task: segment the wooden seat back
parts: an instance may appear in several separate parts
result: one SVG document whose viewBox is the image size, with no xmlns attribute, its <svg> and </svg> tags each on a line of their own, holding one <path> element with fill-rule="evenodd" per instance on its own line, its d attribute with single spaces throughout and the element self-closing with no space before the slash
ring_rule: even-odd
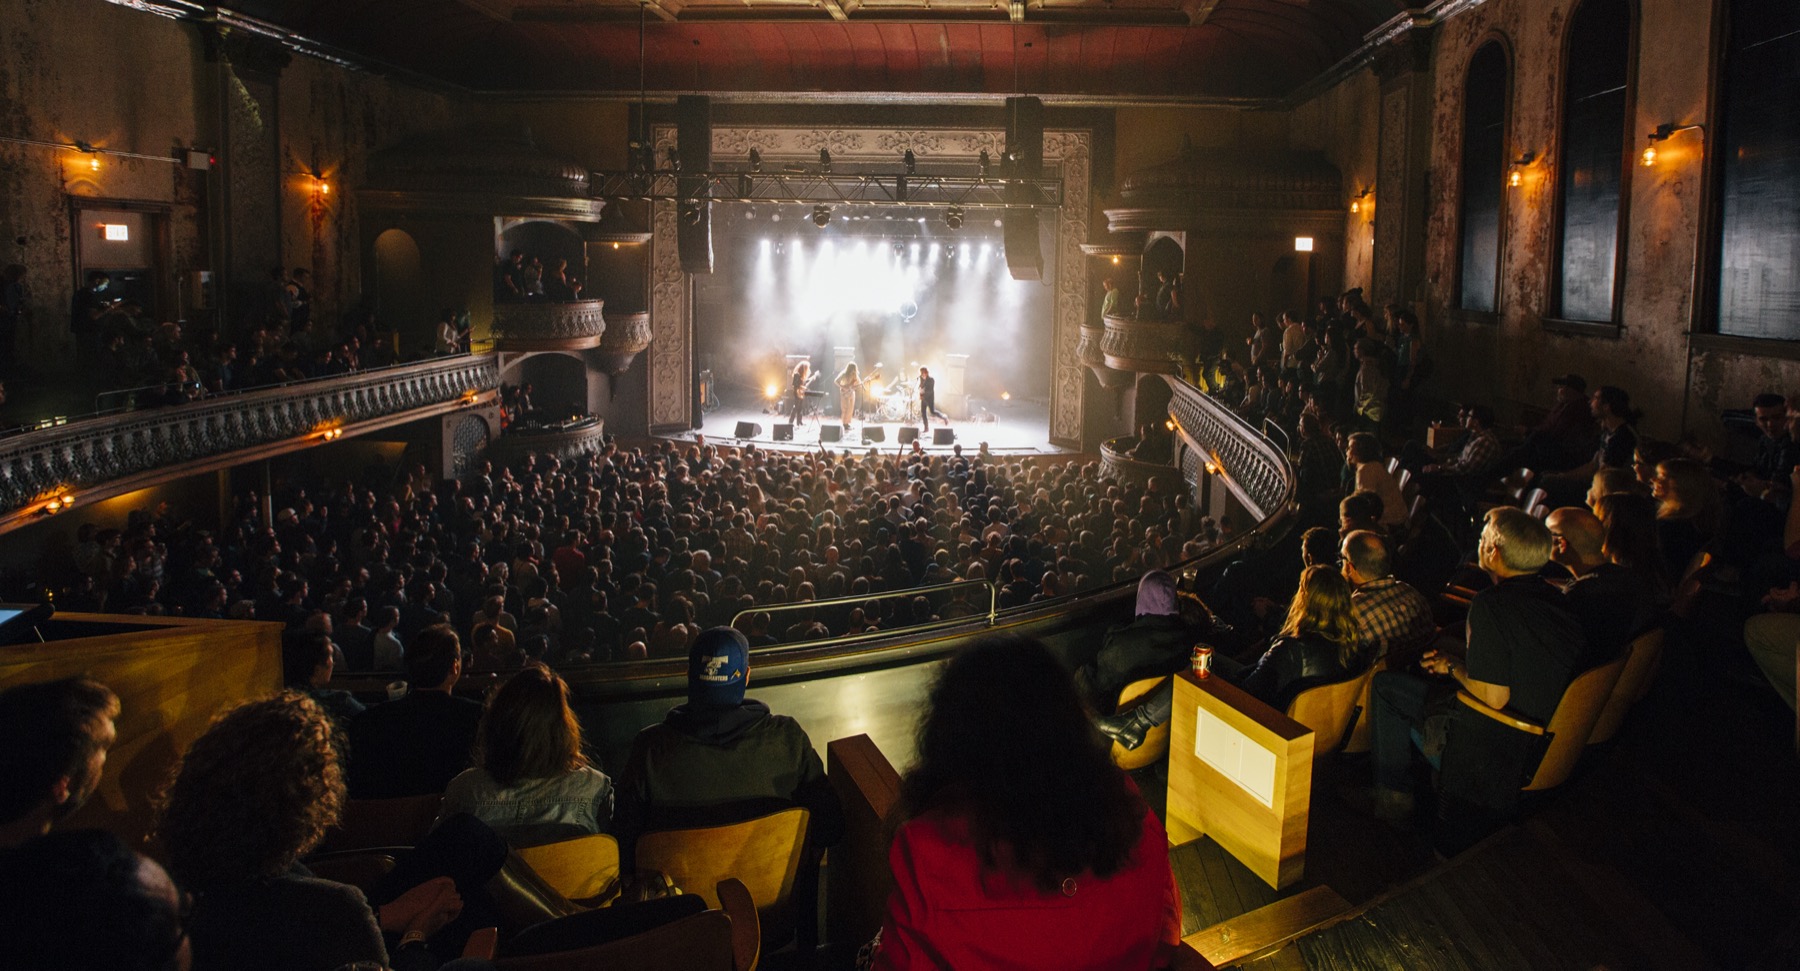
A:
<svg viewBox="0 0 1800 971">
<path fill-rule="evenodd" d="M 616 837 L 604 834 L 590 834 L 571 839 L 514 850 L 516 854 L 551 887 L 572 901 L 590 902 L 609 895 L 615 889 L 620 872 L 620 850 Z"/>
<path fill-rule="evenodd" d="M 1703 551 L 1695 554 L 1687 566 L 1681 579 L 1676 585 L 1673 595 L 1670 611 L 1674 616 L 1684 619 L 1691 617 L 1693 610 L 1713 565 L 1713 557 L 1710 553 Z"/>
<path fill-rule="evenodd" d="M 1135 749 L 1128 749 L 1114 741 L 1111 750 L 1113 760 L 1121 769 L 1132 771 L 1152 765 L 1163 758 L 1168 750 L 1170 725 L 1166 722 L 1152 728 L 1146 733 L 1143 743 Z M 1115 711 L 1124 712 L 1140 704 L 1149 693 L 1169 681 L 1169 676 L 1157 676 L 1132 682 L 1121 689 L 1119 702 Z"/>
<path fill-rule="evenodd" d="M 793 933 L 795 921 L 791 904 L 810 818 L 808 810 L 796 807 L 732 825 L 651 832 L 638 837 L 635 847 L 636 867 L 662 873 L 685 892 L 701 895 L 710 907 L 719 907 L 715 886 L 729 877 L 744 883 L 757 907 L 764 940 L 781 941 Z"/>
<path fill-rule="evenodd" d="M 1367 673 L 1358 691 L 1356 704 L 1361 710 L 1361 714 L 1350 726 L 1349 735 L 1344 744 L 1342 751 L 1346 754 L 1355 754 L 1369 751 L 1372 746 L 1372 684 L 1373 674 L 1387 669 L 1387 658 L 1383 657 L 1375 662 Z"/>
<path fill-rule="evenodd" d="M 1630 646 L 1630 656 L 1592 731 L 1588 744 L 1601 744 L 1615 737 L 1632 707 L 1647 693 L 1660 663 L 1665 634 L 1661 627 L 1640 635 Z"/>
<path fill-rule="evenodd" d="M 442 793 L 383 799 L 347 800 L 338 824 L 327 832 L 319 847 L 321 851 L 353 850 L 375 847 L 414 846 L 430 831 L 442 807 Z"/>
<path fill-rule="evenodd" d="M 1315 762 L 1339 750 L 1348 740 L 1352 727 L 1366 711 L 1358 702 L 1368 691 L 1373 669 L 1342 681 L 1314 686 L 1298 693 L 1286 710 L 1287 716 L 1312 730 L 1315 736 L 1313 757 Z"/>
<path fill-rule="evenodd" d="M 1530 780 L 1522 787 L 1523 791 L 1540 791 L 1558 787 L 1571 775 L 1606 704 L 1632 654 L 1630 647 L 1618 658 L 1580 673 L 1569 684 L 1548 725 L 1540 725 L 1511 712 L 1494 709 L 1464 690 L 1458 693 L 1459 701 L 1480 714 L 1529 734 L 1550 736 L 1547 748 Z"/>
</svg>

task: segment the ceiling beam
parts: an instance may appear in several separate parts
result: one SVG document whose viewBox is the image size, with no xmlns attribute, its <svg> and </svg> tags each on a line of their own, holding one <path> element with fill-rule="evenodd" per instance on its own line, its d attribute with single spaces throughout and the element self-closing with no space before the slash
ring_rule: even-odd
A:
<svg viewBox="0 0 1800 971">
<path fill-rule="evenodd" d="M 820 4 L 835 22 L 847 22 L 849 17 L 840 0 L 819 0 Z"/>
</svg>

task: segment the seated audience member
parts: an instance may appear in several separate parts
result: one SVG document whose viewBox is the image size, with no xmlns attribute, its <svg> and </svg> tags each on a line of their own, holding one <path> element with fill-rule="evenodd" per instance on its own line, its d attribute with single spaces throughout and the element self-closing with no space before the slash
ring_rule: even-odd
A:
<svg viewBox="0 0 1800 971">
<path fill-rule="evenodd" d="M 1350 436 L 1347 445 L 1347 462 L 1354 473 L 1354 491 L 1372 491 L 1382 499 L 1383 509 L 1379 519 L 1382 526 L 1390 529 L 1404 524 L 1407 518 L 1407 506 L 1398 483 L 1382 461 L 1379 440 L 1372 434 L 1360 432 Z"/>
<path fill-rule="evenodd" d="M 1656 503 L 1649 496 L 1634 492 L 1609 494 L 1600 498 L 1594 510 L 1603 530 L 1602 552 L 1608 561 L 1631 571 L 1640 586 L 1649 592 L 1657 609 L 1669 604 L 1670 584 L 1661 550 L 1656 518 Z"/>
<path fill-rule="evenodd" d="M 1570 470 L 1545 476 L 1539 483 L 1550 495 L 1551 502 L 1557 505 L 1573 505 L 1578 490 L 1585 485 L 1590 485 L 1594 474 L 1603 469 L 1630 470 L 1638 441 L 1634 426 L 1641 414 L 1631 407 L 1628 393 L 1619 387 L 1605 386 L 1596 390 L 1590 397 L 1590 412 L 1600 428 L 1597 447 L 1587 461 Z"/>
<path fill-rule="evenodd" d="M 349 725 L 349 791 L 357 799 L 391 798 L 443 792 L 450 780 L 469 766 L 483 707 L 477 702 L 451 694 L 462 672 L 461 647 L 454 631 L 445 624 L 421 630 L 404 658 L 411 691 L 400 699 L 379 704 L 356 716 Z"/>
<path fill-rule="evenodd" d="M 115 720 L 121 711 L 118 697 L 105 685 L 88 677 L 76 677 L 16 686 L 0 692 L 0 848 L 12 847 L 50 831 L 52 825 L 75 811 L 93 794 L 100 780 L 107 754 L 116 737 Z"/>
<path fill-rule="evenodd" d="M 1483 404 L 1474 404 L 1464 409 L 1463 424 L 1468 433 L 1456 458 L 1423 466 L 1421 472 L 1428 476 L 1444 476 L 1468 479 L 1479 479 L 1491 471 L 1502 456 L 1502 445 L 1493 430 L 1495 418 L 1492 408 Z"/>
<path fill-rule="evenodd" d="M 0 854 L 0 937 L 5 949 L 0 965 L 18 971 L 187 971 L 191 961 L 183 895 L 161 865 L 131 849 L 115 834 L 90 828 L 42 836 Z"/>
<path fill-rule="evenodd" d="M 1100 968 L 1135 971 L 1166 967 L 1180 941 L 1181 908 L 1163 827 L 1090 728 L 1080 699 L 1064 669 L 1042 645 L 1026 640 L 990 639 L 961 650 L 946 664 L 930 691 L 920 723 L 917 761 L 901 780 L 901 819 L 888 854 L 895 882 L 872 965 L 877 969 L 952 968 Z"/>
<path fill-rule="evenodd" d="M 1367 531 L 1357 531 L 1346 536 L 1341 544 L 1342 572 L 1352 585 L 1351 604 L 1353 622 L 1356 629 L 1356 653 L 1363 663 L 1372 664 L 1384 658 L 1391 658 L 1390 666 L 1408 663 L 1419 656 L 1436 633 L 1430 603 L 1414 587 L 1394 577 L 1386 541 L 1378 535 Z"/>
<path fill-rule="evenodd" d="M 453 778 L 447 789 L 440 819 L 465 811 L 486 823 L 514 846 L 531 846 L 606 831 L 612 818 L 613 792 L 611 779 L 591 765 L 583 752 L 581 726 L 569 704 L 569 688 L 562 678 L 542 665 L 533 665 L 512 676 L 490 697 L 480 727 L 476 765 Z"/>
<path fill-rule="evenodd" d="M 1075 673 L 1076 685 L 1095 712 L 1110 715 L 1124 686 L 1140 679 L 1177 672 L 1187 666 L 1195 635 L 1179 615 L 1175 578 L 1164 570 L 1153 570 L 1143 575 L 1138 585 L 1134 618 L 1130 623 L 1107 630 L 1099 652 Z"/>
<path fill-rule="evenodd" d="M 1291 601 L 1283 627 L 1253 666 L 1242 665 L 1227 656 L 1215 656 L 1214 664 L 1218 672 L 1270 706 L 1283 711 L 1298 692 L 1312 686 L 1342 680 L 1357 666 L 1356 632 L 1352 616 L 1350 584 L 1340 573 L 1326 565 L 1307 568 Z"/>
<path fill-rule="evenodd" d="M 1454 698 L 1459 687 L 1490 707 L 1509 710 L 1540 724 L 1548 724 L 1584 650 L 1582 630 L 1559 591 L 1538 575 L 1551 556 L 1551 537 L 1544 525 L 1515 507 L 1490 509 L 1478 545 L 1478 564 L 1495 582 L 1472 598 L 1466 623 L 1466 656 L 1437 651 L 1427 653 L 1420 665 L 1433 680 L 1395 669 L 1376 673 L 1373 680 L 1373 812 L 1395 822 L 1412 816 L 1414 802 L 1410 767 L 1414 732 L 1419 732 L 1428 758 L 1445 757 L 1444 773 L 1453 771 L 1444 749 L 1447 725 L 1457 706 Z M 1486 791 L 1445 793 L 1453 798 L 1482 803 L 1486 809 L 1507 811 L 1529 769 L 1525 748 L 1470 754 L 1469 764 L 1485 777 Z"/>
<path fill-rule="evenodd" d="M 356 887 L 315 877 L 299 862 L 337 821 L 346 795 L 333 728 L 321 708 L 302 694 L 288 692 L 243 704 L 223 714 L 181 757 L 162 805 L 156 835 L 167 850 L 172 872 L 196 898 L 190 925 L 194 971 L 256 968 L 265 971 L 317 971 L 365 960 L 404 971 L 441 966 L 432 948 L 456 952 L 461 941 L 432 938 L 463 914 L 465 898 L 480 894 L 506 860 L 505 844 L 479 821 L 460 815 L 453 826 L 440 826 L 375 883 L 368 897 Z"/>
<path fill-rule="evenodd" d="M 1377 493 L 1369 491 L 1354 491 L 1339 503 L 1339 534 L 1341 538 L 1359 530 L 1374 532 L 1385 536 L 1385 530 L 1381 523 L 1381 517 L 1384 511 L 1384 503 Z"/>
<path fill-rule="evenodd" d="M 397 607 L 385 606 L 375 610 L 376 622 L 372 637 L 371 647 L 374 671 L 404 671 L 406 652 L 397 631 L 401 616 Z"/>
<path fill-rule="evenodd" d="M 1552 537 L 1551 559 L 1568 570 L 1572 578 L 1564 587 L 1566 603 L 1583 628 L 1586 652 L 1575 661 L 1574 671 L 1581 671 L 1616 658 L 1632 638 L 1655 622 L 1658 601 L 1652 592 L 1632 570 L 1609 561 L 1604 552 L 1605 530 L 1600 520 L 1583 507 L 1566 507 L 1553 510 L 1544 521 Z"/>
<path fill-rule="evenodd" d="M 1545 472 L 1563 472 L 1578 466 L 1592 455 L 1599 438 L 1599 429 L 1588 398 L 1586 380 L 1579 375 L 1567 374 L 1552 378 L 1550 382 L 1554 390 L 1554 404 L 1543 420 L 1527 433 L 1524 444 L 1503 463 L 1504 468 L 1526 467 Z"/>
<path fill-rule="evenodd" d="M 1784 586 L 1769 586 L 1760 603 L 1770 611 L 1747 618 L 1744 629 L 1744 639 L 1752 658 L 1779 695 L 1789 707 L 1800 711 L 1800 704 L 1796 700 L 1796 668 L 1800 646 L 1800 581 L 1791 580 Z M 1786 558 L 1790 563 L 1800 556 L 1800 502 L 1792 502 L 1787 512 L 1782 540 Z M 1800 470 L 1790 473 L 1791 484 L 1800 485 Z"/>
<path fill-rule="evenodd" d="M 346 669 L 352 671 L 375 671 L 374 637 L 375 629 L 366 623 L 370 612 L 365 598 L 353 596 L 344 602 L 341 620 L 334 624 L 335 638 L 343 654 Z"/>
<path fill-rule="evenodd" d="M 1602 497 L 1617 493 L 1636 493 L 1641 491 L 1640 486 L 1634 474 L 1630 469 L 1602 468 L 1593 474 L 1585 501 L 1590 511 L 1597 511 L 1598 502 Z"/>
<path fill-rule="evenodd" d="M 838 797 L 825 778 L 823 766 L 807 734 L 793 718 L 771 713 L 766 704 L 744 697 L 750 671 L 748 642 L 740 632 L 722 627 L 700 633 L 689 653 L 688 702 L 670 710 L 662 722 L 645 728 L 633 740 L 628 761 L 618 781 L 618 832 L 625 847 L 642 832 L 740 822 L 796 805 L 810 810 L 809 845 L 832 846 L 842 837 L 843 813 Z"/>
<path fill-rule="evenodd" d="M 283 639 L 284 685 L 306 694 L 321 706 L 338 726 L 347 725 L 352 718 L 366 710 L 365 706 L 348 691 L 328 688 L 335 668 L 335 655 L 329 635 L 322 633 L 304 633 Z"/>
<path fill-rule="evenodd" d="M 1724 510 L 1720 489 L 1705 466 L 1691 459 L 1679 458 L 1660 462 L 1651 483 L 1652 495 L 1657 502 L 1657 533 L 1663 556 L 1666 575 L 1678 583 L 1694 560 L 1718 535 L 1723 525 Z"/>
<path fill-rule="evenodd" d="M 1791 432 L 1792 409 L 1783 395 L 1765 392 L 1756 396 L 1752 403 L 1752 409 L 1760 434 L 1753 463 L 1749 470 L 1738 475 L 1735 480 L 1748 496 L 1785 500 L 1791 472 L 1800 461 L 1800 445 L 1795 442 Z"/>
</svg>

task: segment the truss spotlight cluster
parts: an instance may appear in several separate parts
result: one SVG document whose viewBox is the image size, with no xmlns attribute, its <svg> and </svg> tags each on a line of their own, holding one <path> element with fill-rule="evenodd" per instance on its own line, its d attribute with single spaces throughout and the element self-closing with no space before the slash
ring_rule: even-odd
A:
<svg viewBox="0 0 1800 971">
<path fill-rule="evenodd" d="M 831 220 L 832 216 L 832 209 L 828 206 L 820 205 L 814 207 L 811 218 L 814 225 L 820 228 L 825 228 Z"/>
<path fill-rule="evenodd" d="M 964 212 L 961 206 L 950 206 L 945 213 L 945 223 L 948 228 L 952 230 L 957 230 L 962 227 L 964 220 Z"/>
</svg>

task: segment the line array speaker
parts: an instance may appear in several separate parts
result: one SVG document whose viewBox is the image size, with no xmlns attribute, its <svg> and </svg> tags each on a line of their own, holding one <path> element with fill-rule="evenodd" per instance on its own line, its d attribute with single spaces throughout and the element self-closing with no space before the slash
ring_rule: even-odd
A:
<svg viewBox="0 0 1800 971">
<path fill-rule="evenodd" d="M 710 190 L 704 178 L 693 175 L 678 175 L 676 180 L 677 192 L 677 226 L 679 259 L 684 272 L 694 274 L 711 274 L 713 267 Z M 705 173 L 711 170 L 711 130 L 710 97 L 685 94 L 677 98 L 676 108 L 677 134 L 677 156 L 681 173 Z"/>
<path fill-rule="evenodd" d="M 1036 97 L 1013 97 L 1006 99 L 1005 162 L 1004 176 L 1009 180 L 1034 180 L 1041 178 L 1043 170 L 1043 103 Z M 1008 209 L 1002 212 L 1004 251 L 1010 274 L 1014 279 L 1035 281 L 1043 278 L 1043 262 L 1037 209 Z M 1030 204 L 1042 200 L 1035 185 L 1009 181 L 1005 193 L 1008 203 Z"/>
</svg>

